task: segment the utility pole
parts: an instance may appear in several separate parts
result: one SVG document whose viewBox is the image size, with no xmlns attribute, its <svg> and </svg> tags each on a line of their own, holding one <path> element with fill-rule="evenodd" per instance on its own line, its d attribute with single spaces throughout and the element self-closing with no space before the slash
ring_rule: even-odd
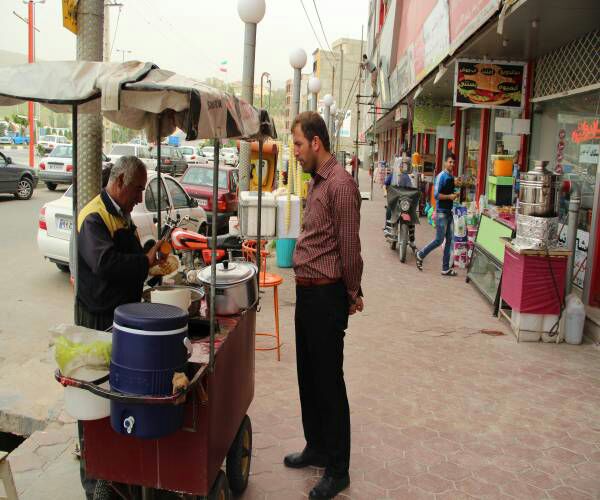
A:
<svg viewBox="0 0 600 500">
<path fill-rule="evenodd" d="M 103 57 L 103 62 L 110 62 L 112 54 L 112 45 L 114 40 L 111 41 L 110 30 L 110 7 L 119 7 L 119 13 L 124 4 L 117 3 L 113 0 L 105 0 L 104 7 L 104 14 Z M 108 120 L 104 119 L 103 121 L 106 133 L 106 137 L 103 138 L 106 146 L 106 151 L 109 152 L 112 145 L 112 123 Z"/>
<path fill-rule="evenodd" d="M 355 173 L 357 185 L 359 184 L 359 134 L 360 112 L 360 96 L 362 81 L 362 69 L 359 60 L 359 76 L 358 89 L 356 99 L 356 126 L 355 149 L 356 173 Z M 361 26 L 361 48 L 360 53 L 362 56 L 363 50 L 363 31 Z"/>
<path fill-rule="evenodd" d="M 340 70 L 339 81 L 338 104 L 338 109 L 342 110 L 343 94 L 344 67 L 344 57 L 343 44 L 340 44 Z M 334 137 L 335 141 L 335 152 L 337 153 L 339 149 L 339 134 L 338 129 L 340 128 L 339 123 L 336 129 L 336 133 Z"/>
<path fill-rule="evenodd" d="M 101 113 L 96 114 L 82 114 L 78 119 L 77 141 L 78 139 L 77 158 L 78 173 L 77 178 L 77 192 L 78 210 L 80 210 L 101 191 L 102 149 L 102 138 L 103 130 Z M 104 2 L 97 0 L 79 0 L 77 11 L 77 61 L 103 61 Z"/>
</svg>

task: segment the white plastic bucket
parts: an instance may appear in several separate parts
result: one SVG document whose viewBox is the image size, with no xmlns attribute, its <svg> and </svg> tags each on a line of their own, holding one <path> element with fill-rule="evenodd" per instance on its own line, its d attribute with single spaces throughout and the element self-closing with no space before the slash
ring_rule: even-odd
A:
<svg viewBox="0 0 600 500">
<path fill-rule="evenodd" d="M 65 387 L 64 395 L 65 409 L 71 416 L 79 420 L 96 420 L 110 416 L 110 400 L 95 395 L 88 391 L 72 387 Z M 108 370 L 102 370 L 86 367 L 82 367 L 77 369 L 69 375 L 72 378 L 92 382 L 108 375 Z M 108 380 L 100 386 L 108 390 L 109 386 Z"/>
<path fill-rule="evenodd" d="M 151 303 L 160 303 L 179 307 L 185 311 L 188 311 L 191 301 L 191 291 L 188 289 L 183 287 L 181 288 L 177 288 L 165 290 L 153 290 L 151 293 Z"/>
</svg>

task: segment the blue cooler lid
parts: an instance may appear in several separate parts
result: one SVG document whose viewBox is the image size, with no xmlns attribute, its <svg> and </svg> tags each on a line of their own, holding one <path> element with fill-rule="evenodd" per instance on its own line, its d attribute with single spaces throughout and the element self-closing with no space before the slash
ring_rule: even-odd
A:
<svg viewBox="0 0 600 500">
<path fill-rule="evenodd" d="M 188 323 L 188 313 L 177 307 L 169 305 L 157 303 L 131 303 L 118 306 L 114 312 L 114 323 L 119 326 L 134 329 L 148 331 L 168 331 L 175 330 L 187 327 Z"/>
</svg>

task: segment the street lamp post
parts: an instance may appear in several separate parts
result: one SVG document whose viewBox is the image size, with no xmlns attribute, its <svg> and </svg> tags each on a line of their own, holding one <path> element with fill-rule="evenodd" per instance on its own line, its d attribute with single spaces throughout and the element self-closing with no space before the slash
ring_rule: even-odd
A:
<svg viewBox="0 0 600 500">
<path fill-rule="evenodd" d="M 308 85 L 309 92 L 311 93 L 311 111 L 317 111 L 318 94 L 321 89 L 321 83 L 319 78 L 315 77 L 311 77 L 309 80 Z"/>
<path fill-rule="evenodd" d="M 241 19 L 245 24 L 244 47 L 243 72 L 242 77 L 242 99 L 252 105 L 253 104 L 254 84 L 254 74 L 257 24 L 262 20 L 265 14 L 266 6 L 265 0 L 238 0 L 237 6 L 238 14 Z M 249 190 L 250 174 L 250 154 L 251 146 L 247 141 L 241 141 L 240 146 L 239 169 L 239 183 L 241 192 Z"/>
<path fill-rule="evenodd" d="M 291 121 L 293 121 L 299 112 L 300 99 L 301 71 L 307 61 L 307 56 L 305 51 L 300 48 L 291 50 L 289 57 L 290 64 L 294 69 L 293 93 Z"/>
<path fill-rule="evenodd" d="M 262 110 L 263 106 L 263 82 L 265 75 L 267 78 L 267 82 L 270 86 L 270 74 L 267 72 L 263 72 L 261 76 L 260 85 L 260 107 Z"/>
<path fill-rule="evenodd" d="M 335 101 L 330 108 L 330 123 L 328 124 L 330 136 L 330 144 L 332 148 L 332 152 L 334 150 L 333 145 L 335 141 L 335 133 L 337 126 L 336 127 L 337 111 L 337 106 Z"/>
<path fill-rule="evenodd" d="M 334 101 L 333 96 L 330 94 L 326 94 L 323 99 L 324 109 L 324 115 L 323 117 L 329 132 L 330 128 L 329 126 L 330 122 L 331 106 L 333 105 Z"/>
</svg>

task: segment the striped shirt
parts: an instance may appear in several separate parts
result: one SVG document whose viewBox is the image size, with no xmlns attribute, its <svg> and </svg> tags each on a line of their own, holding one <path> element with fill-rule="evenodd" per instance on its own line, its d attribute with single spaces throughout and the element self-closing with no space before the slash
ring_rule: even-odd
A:
<svg viewBox="0 0 600 500">
<path fill-rule="evenodd" d="M 345 284 L 350 301 L 354 303 L 359 295 L 363 266 L 359 233 L 361 197 L 357 186 L 351 175 L 331 156 L 326 162 L 318 166 L 309 187 L 302 229 L 295 248 L 293 264 L 296 276 L 301 278 L 324 279 L 341 279 Z"/>
</svg>

